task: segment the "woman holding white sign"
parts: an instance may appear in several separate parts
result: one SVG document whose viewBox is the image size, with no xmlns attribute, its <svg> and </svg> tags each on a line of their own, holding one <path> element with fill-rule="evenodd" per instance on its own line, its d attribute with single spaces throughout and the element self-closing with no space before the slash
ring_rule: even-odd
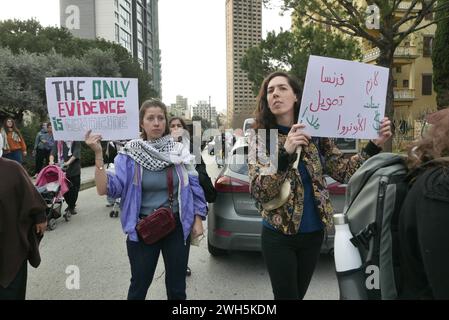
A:
<svg viewBox="0 0 449 320">
<path fill-rule="evenodd" d="M 382 120 L 378 139 L 369 142 L 363 150 L 349 159 L 345 159 L 342 153 L 329 138 L 313 138 L 304 132 L 305 125 L 296 123 L 298 118 L 302 91 L 297 81 L 289 74 L 282 72 L 274 72 L 263 81 L 257 100 L 256 119 L 255 128 L 258 134 L 250 137 L 250 150 L 257 150 L 258 159 L 254 158 L 256 152 L 250 152 L 249 161 L 249 170 L 251 193 L 258 203 L 263 218 L 262 241 L 262 250 L 269 274 L 275 299 L 302 299 L 305 295 L 318 259 L 324 235 L 324 229 L 331 226 L 333 212 L 324 176 L 325 172 L 341 183 L 347 182 L 351 176 L 367 158 L 381 151 L 381 147 L 391 136 L 390 122 L 386 117 Z M 270 130 L 275 129 L 276 141 L 270 141 Z M 274 161 L 268 157 L 271 147 L 276 152 Z M 298 160 L 297 148 L 303 149 Z M 282 200 L 282 193 L 286 193 Z"/>
<path fill-rule="evenodd" d="M 95 177 L 98 194 L 120 199 L 122 229 L 128 236 L 126 241 L 132 276 L 127 298 L 144 300 L 153 278 L 161 250 L 164 259 L 167 296 L 169 300 L 186 300 L 186 271 L 189 253 L 190 239 L 199 236 L 203 233 L 202 220 L 206 218 L 207 210 L 206 203 L 193 162 L 194 158 L 182 143 L 175 142 L 169 132 L 166 107 L 160 100 L 149 100 L 144 102 L 139 111 L 139 123 L 142 130 L 142 139 L 136 139 L 127 143 L 114 160 L 115 174 L 105 172 L 100 142 L 102 136 L 88 132 L 86 136 L 86 144 L 95 151 L 96 164 Z M 153 229 L 155 225 L 171 225 L 168 229 Z M 154 230 L 156 236 L 150 236 Z M 169 230 L 168 235 L 164 230 Z"/>
</svg>

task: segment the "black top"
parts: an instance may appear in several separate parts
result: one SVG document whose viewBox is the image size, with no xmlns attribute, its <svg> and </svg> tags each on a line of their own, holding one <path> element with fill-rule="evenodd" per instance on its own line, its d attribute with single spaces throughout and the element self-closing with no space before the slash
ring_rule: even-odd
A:
<svg viewBox="0 0 449 320">
<path fill-rule="evenodd" d="M 406 299 L 449 299 L 449 168 L 435 167 L 427 170 L 417 178 L 407 195 L 402 208 L 399 220 L 399 237 L 402 286 L 400 297 Z"/>
</svg>

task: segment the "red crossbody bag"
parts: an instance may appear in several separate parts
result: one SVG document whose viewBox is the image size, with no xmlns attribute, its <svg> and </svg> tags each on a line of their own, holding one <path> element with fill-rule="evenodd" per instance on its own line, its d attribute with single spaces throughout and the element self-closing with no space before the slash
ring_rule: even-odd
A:
<svg viewBox="0 0 449 320">
<path fill-rule="evenodd" d="M 138 234 L 140 239 L 147 244 L 152 244 L 158 241 L 174 231 L 176 224 L 175 218 L 172 210 L 173 200 L 173 167 L 169 166 L 167 170 L 167 181 L 169 197 L 169 208 L 163 207 L 159 208 L 149 215 L 138 222 L 136 226 L 136 230 Z"/>
</svg>

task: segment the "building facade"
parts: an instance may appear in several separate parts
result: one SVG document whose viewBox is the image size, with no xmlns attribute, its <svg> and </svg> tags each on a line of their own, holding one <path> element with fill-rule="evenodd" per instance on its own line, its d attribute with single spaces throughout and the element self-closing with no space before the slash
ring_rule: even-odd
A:
<svg viewBox="0 0 449 320">
<path fill-rule="evenodd" d="M 427 27 L 408 36 L 395 50 L 393 67 L 391 71 L 393 75 L 394 97 L 394 105 L 395 123 L 398 124 L 401 133 L 407 134 L 411 137 L 415 136 L 414 132 L 408 129 L 414 128 L 418 131 L 417 121 L 424 118 L 425 115 L 436 110 L 436 94 L 433 89 L 433 67 L 431 58 L 432 54 L 432 46 L 436 28 L 435 24 Z M 375 63 L 379 55 L 379 49 L 364 40 L 362 43 L 363 62 L 368 63 Z M 398 9 L 395 12 L 395 17 L 400 20 L 410 7 L 411 2 L 403 2 L 398 5 Z M 433 16 L 429 15 L 422 21 L 420 25 L 425 25 L 432 21 Z M 421 5 L 419 2 L 412 10 L 412 14 L 421 10 Z"/>
<path fill-rule="evenodd" d="M 217 116 L 216 107 L 212 106 L 211 106 L 209 102 L 205 100 L 201 100 L 193 107 L 192 108 L 192 116 L 198 116 L 205 120 L 210 121 L 213 127 L 216 127 L 216 120 Z"/>
<path fill-rule="evenodd" d="M 87 39 L 91 39 L 102 38 L 106 40 L 120 44 L 130 52 L 132 56 L 138 60 L 143 70 L 147 71 L 151 75 L 153 88 L 161 95 L 161 70 L 158 25 L 158 0 L 60 0 L 60 26 L 68 29 L 74 36 Z"/>
<path fill-rule="evenodd" d="M 248 80 L 247 75 L 240 67 L 240 62 L 248 49 L 259 44 L 262 39 L 262 0 L 226 0 L 226 57 L 227 61 L 226 65 L 227 69 L 227 123 L 229 127 L 236 128 L 241 128 L 245 119 L 253 116 L 256 103 L 255 97 L 252 88 L 252 83 Z"/>
<path fill-rule="evenodd" d="M 180 117 L 184 119 L 191 119 L 190 115 L 190 111 L 188 105 L 188 99 L 180 95 L 176 95 L 176 102 L 175 104 L 171 104 L 169 109 L 168 112 L 173 116 Z"/>
</svg>

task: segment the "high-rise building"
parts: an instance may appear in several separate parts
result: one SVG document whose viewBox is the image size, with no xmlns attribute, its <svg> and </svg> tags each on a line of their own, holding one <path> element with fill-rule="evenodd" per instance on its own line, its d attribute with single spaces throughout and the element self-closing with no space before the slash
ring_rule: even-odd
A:
<svg viewBox="0 0 449 320">
<path fill-rule="evenodd" d="M 227 69 L 227 124 L 233 128 L 241 128 L 245 119 L 253 116 L 256 103 L 254 94 L 252 90 L 252 83 L 248 80 L 247 73 L 240 68 L 240 62 L 248 49 L 259 44 L 262 39 L 262 0 L 226 0 L 226 25 Z"/>
<path fill-rule="evenodd" d="M 158 0 L 60 0 L 60 25 L 67 28 L 74 36 L 82 38 L 91 39 L 102 38 L 106 40 L 120 44 L 128 50 L 134 58 L 137 58 L 143 70 L 145 70 L 151 75 L 153 88 L 161 94 L 161 74 L 159 40 L 158 23 Z"/>
<path fill-rule="evenodd" d="M 217 126 L 216 125 L 216 120 L 217 116 L 216 107 L 212 106 L 211 106 L 209 102 L 205 100 L 200 100 L 192 109 L 192 116 L 197 116 L 201 117 L 201 118 L 211 122 L 213 127 Z"/>
<path fill-rule="evenodd" d="M 176 102 L 175 104 L 171 104 L 169 110 L 168 109 L 169 113 L 170 114 L 177 117 L 181 117 L 185 119 L 190 119 L 190 111 L 188 105 L 188 99 L 183 97 L 182 95 L 177 95 L 176 98 Z"/>
</svg>

